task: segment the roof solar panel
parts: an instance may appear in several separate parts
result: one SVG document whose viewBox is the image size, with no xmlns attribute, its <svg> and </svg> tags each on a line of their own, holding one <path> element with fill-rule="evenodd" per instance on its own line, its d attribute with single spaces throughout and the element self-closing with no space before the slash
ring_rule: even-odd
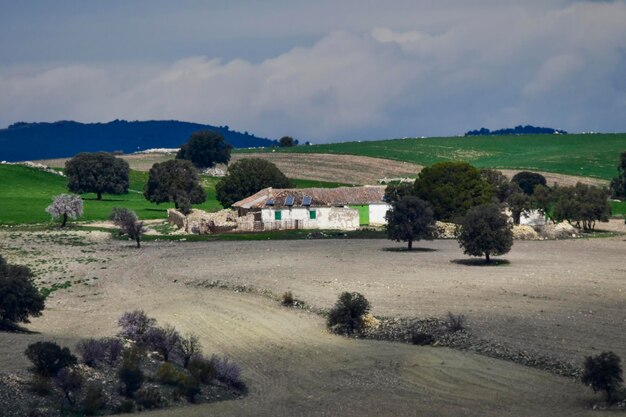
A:
<svg viewBox="0 0 626 417">
<path fill-rule="evenodd" d="M 305 206 L 310 206 L 312 202 L 312 197 L 308 196 L 304 196 L 302 201 L 302 205 Z"/>
<path fill-rule="evenodd" d="M 267 200 L 266 205 L 271 206 L 273 206 L 275 203 L 273 198 L 269 198 L 271 199 Z"/>
<path fill-rule="evenodd" d="M 293 206 L 294 202 L 294 197 L 292 195 L 288 195 L 285 200 L 285 205 L 288 206 Z"/>
</svg>

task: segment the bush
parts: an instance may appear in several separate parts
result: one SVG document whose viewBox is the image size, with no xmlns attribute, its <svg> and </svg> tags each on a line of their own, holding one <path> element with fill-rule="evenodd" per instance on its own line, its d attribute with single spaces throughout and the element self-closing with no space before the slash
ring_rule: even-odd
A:
<svg viewBox="0 0 626 417">
<path fill-rule="evenodd" d="M 173 365 L 170 363 L 163 363 L 158 369 L 155 375 L 157 381 L 161 383 L 166 385 L 177 386 L 183 381 L 185 377 L 185 373 L 179 370 Z"/>
<path fill-rule="evenodd" d="M 113 365 L 118 359 L 123 352 L 124 348 L 123 343 L 119 339 L 113 338 L 106 338 L 101 340 L 105 343 L 108 361 L 109 365 Z"/>
<path fill-rule="evenodd" d="M 51 383 L 50 378 L 40 375 L 36 374 L 32 378 L 30 382 L 30 390 L 34 393 L 40 396 L 44 396 L 49 395 L 52 391 L 52 387 Z"/>
<path fill-rule="evenodd" d="M 61 389 L 70 405 L 75 405 L 75 399 L 82 387 L 83 383 L 83 378 L 79 371 L 75 369 L 68 368 L 64 368 L 60 370 L 55 378 L 55 383 Z"/>
<path fill-rule="evenodd" d="M 595 356 L 586 357 L 584 365 L 584 371 L 582 377 L 582 383 L 590 386 L 595 392 L 603 390 L 606 394 L 607 402 L 612 403 L 617 400 L 616 395 L 623 381 L 622 375 L 621 360 L 615 353 L 608 351 Z"/>
<path fill-rule="evenodd" d="M 211 363 L 215 372 L 217 379 L 231 387 L 241 387 L 243 384 L 240 378 L 241 376 L 241 368 L 236 364 L 232 362 L 226 357 L 220 358 L 214 355 L 211 359 Z"/>
<path fill-rule="evenodd" d="M 355 292 L 351 293 L 347 292 L 343 292 L 340 296 L 334 307 L 330 311 L 327 320 L 327 326 L 337 333 L 350 335 L 356 332 L 361 332 L 363 328 L 363 316 L 367 314 L 370 309 L 370 305 L 367 299 L 362 295 Z"/>
<path fill-rule="evenodd" d="M 285 306 L 293 306 L 295 301 L 293 294 L 291 291 L 288 291 L 284 293 L 283 292 L 281 304 Z"/>
<path fill-rule="evenodd" d="M 107 354 L 107 342 L 104 340 L 90 339 L 79 341 L 79 343 L 76 346 L 76 350 L 82 358 L 84 363 L 88 366 L 92 367 L 96 367 L 100 363 L 105 361 Z"/>
<path fill-rule="evenodd" d="M 8 264 L 0 254 L 0 322 L 4 321 L 12 323 L 19 322 L 29 323 L 29 316 L 41 316 L 41 312 L 44 308 L 44 298 L 38 291 L 33 281 L 33 275 L 30 269 L 25 266 Z M 0 328 L 2 327 L 2 323 L 0 323 Z"/>
<path fill-rule="evenodd" d="M 190 403 L 195 403 L 196 397 L 198 395 L 201 393 L 201 389 L 199 381 L 192 377 L 186 376 L 179 385 L 178 390 L 178 394 L 183 395 Z"/>
<path fill-rule="evenodd" d="M 446 325 L 448 330 L 452 332 L 456 332 L 461 331 L 465 329 L 465 325 L 466 317 L 460 313 L 456 315 L 448 311 L 447 321 Z"/>
<path fill-rule="evenodd" d="M 124 313 L 118 321 L 118 326 L 122 328 L 118 336 L 131 340 L 140 345 L 146 343 L 146 335 L 151 328 L 156 324 L 156 320 L 147 316 L 143 310 L 135 310 L 133 311 Z"/>
<path fill-rule="evenodd" d="M 25 352 L 26 357 L 33 363 L 36 372 L 43 376 L 56 376 L 59 371 L 65 367 L 75 365 L 78 359 L 72 354 L 68 348 L 62 348 L 54 342 L 37 342 L 28 346 Z"/>
<path fill-rule="evenodd" d="M 413 345 L 420 345 L 418 346 L 430 345 L 434 342 L 434 338 L 431 334 L 420 332 L 416 332 L 411 335 L 411 339 L 410 340 Z"/>
<path fill-rule="evenodd" d="M 106 398 L 102 386 L 94 383 L 88 385 L 85 389 L 85 396 L 83 402 L 83 411 L 86 415 L 90 416 L 97 415 L 100 411 L 106 407 Z"/>
<path fill-rule="evenodd" d="M 119 371 L 118 375 L 123 385 L 122 394 L 128 397 L 132 397 L 136 391 L 140 389 L 144 381 L 144 375 L 140 367 L 142 352 L 136 347 L 125 352 L 123 363 Z"/>
<path fill-rule="evenodd" d="M 135 396 L 137 403 L 146 409 L 155 409 L 163 407 L 165 405 L 165 401 L 163 397 L 160 389 L 156 387 L 144 387 L 136 392 Z"/>
<path fill-rule="evenodd" d="M 208 384 L 212 382 L 216 377 L 216 370 L 212 361 L 206 359 L 201 357 L 196 357 L 191 359 L 187 368 L 193 377 L 199 381 L 204 384 Z"/>
<path fill-rule="evenodd" d="M 130 400 L 124 400 L 115 408 L 116 414 L 133 413 L 135 410 L 135 405 L 134 401 Z"/>
</svg>

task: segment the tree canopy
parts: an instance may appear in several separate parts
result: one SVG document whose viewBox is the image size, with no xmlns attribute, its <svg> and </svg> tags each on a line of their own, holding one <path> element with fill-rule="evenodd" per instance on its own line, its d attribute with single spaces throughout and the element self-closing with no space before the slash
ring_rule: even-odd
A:
<svg viewBox="0 0 626 417">
<path fill-rule="evenodd" d="M 292 147 L 296 145 L 297 143 L 292 137 L 288 136 L 284 136 L 280 138 L 279 142 L 279 146 L 282 147 Z"/>
<path fill-rule="evenodd" d="M 264 159 L 252 158 L 244 158 L 230 166 L 226 176 L 216 184 L 216 192 L 218 201 L 225 207 L 229 207 L 236 202 L 249 196 L 267 187 L 282 188 L 288 188 L 292 186 L 291 181 L 272 163 Z"/>
<path fill-rule="evenodd" d="M 104 152 L 98 152 L 94 153 L 80 153 L 65 163 L 65 174 L 68 179 L 68 191 L 80 194 L 88 193 L 92 192 L 97 194 L 97 199 L 101 200 L 103 193 L 114 194 L 127 194 L 129 186 L 129 166 L 127 162 L 108 153 Z"/>
<path fill-rule="evenodd" d="M 612 403 L 615 398 L 615 393 L 618 392 L 623 381 L 622 375 L 621 360 L 615 353 L 608 351 L 595 356 L 590 356 L 586 357 L 584 365 L 584 371 L 581 379 L 584 384 L 591 386 L 594 391 L 605 391 L 607 398 L 607 402 Z"/>
<path fill-rule="evenodd" d="M 617 199 L 626 199 L 626 150 L 620 154 L 620 160 L 617 167 L 618 175 L 612 179 L 610 186 L 611 193 L 611 197 Z"/>
<path fill-rule="evenodd" d="M 433 216 L 433 212 L 428 203 L 414 196 L 406 196 L 401 198 L 392 204 L 392 208 L 386 213 L 388 239 L 407 242 L 408 248 L 411 251 L 413 242 L 423 239 L 432 240 L 435 229 L 435 221 Z"/>
<path fill-rule="evenodd" d="M 44 308 L 44 298 L 38 291 L 33 281 L 33 275 L 29 268 L 25 266 L 8 264 L 0 254 L 0 320 L 15 323 L 20 322 L 29 323 L 29 316 L 37 317 L 41 315 L 41 312 Z"/>
<path fill-rule="evenodd" d="M 157 204 L 167 202 L 173 202 L 176 208 L 180 208 L 184 211 L 190 210 L 192 204 L 198 204 L 206 201 L 206 194 L 204 190 L 201 186 L 199 176 L 196 169 L 192 163 L 187 160 L 175 159 L 159 163 L 155 163 L 149 172 L 149 178 L 144 188 L 144 195 L 146 199 Z"/>
<path fill-rule="evenodd" d="M 497 256 L 507 253 L 511 248 L 513 243 L 512 226 L 508 221 L 508 217 L 500 211 L 500 207 L 497 204 L 491 203 L 474 207 L 468 210 L 460 225 L 460 232 L 458 236 L 458 241 L 465 254 L 472 256 L 484 256 L 489 264 L 491 255 Z"/>
<path fill-rule="evenodd" d="M 230 157 L 232 146 L 224 140 L 223 136 L 218 133 L 210 131 L 203 131 L 193 133 L 187 143 L 182 145 L 176 156 L 177 159 L 181 159 L 190 160 L 196 167 L 201 169 L 213 167 L 215 164 L 222 163 L 226 164 L 230 161 Z"/>
<path fill-rule="evenodd" d="M 544 176 L 540 174 L 532 172 L 526 171 L 521 171 L 514 175 L 511 182 L 517 183 L 522 190 L 526 195 L 532 195 L 536 186 L 541 185 L 546 186 L 546 180 Z"/>
<path fill-rule="evenodd" d="M 74 220 L 83 215 L 83 201 L 80 196 L 76 195 L 61 194 L 53 198 L 53 202 L 45 210 L 51 215 L 53 219 L 61 218 L 62 222 L 60 227 L 65 227 L 68 218 Z"/>
<path fill-rule="evenodd" d="M 606 188 L 602 188 L 579 183 L 574 186 L 560 187 L 554 188 L 550 195 L 553 202 L 552 213 L 554 220 L 558 222 L 567 221 L 577 227 L 586 230 L 594 230 L 596 221 L 608 222 L 611 212 L 611 208 L 608 200 L 609 192 Z"/>
<path fill-rule="evenodd" d="M 463 217 L 471 207 L 490 202 L 493 192 L 491 187 L 481 176 L 480 170 L 464 162 L 441 162 L 425 168 L 420 172 L 415 182 L 415 196 L 429 202 L 434 212 L 436 220 L 454 222 Z"/>
</svg>

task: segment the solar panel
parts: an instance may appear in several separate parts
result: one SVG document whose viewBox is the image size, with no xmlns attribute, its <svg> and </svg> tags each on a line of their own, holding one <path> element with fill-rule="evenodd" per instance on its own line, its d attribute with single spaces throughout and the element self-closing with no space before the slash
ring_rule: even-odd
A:
<svg viewBox="0 0 626 417">
<path fill-rule="evenodd" d="M 285 200 L 285 205 L 288 206 L 293 206 L 294 202 L 294 197 L 292 195 L 288 195 Z"/>
<path fill-rule="evenodd" d="M 269 198 L 271 199 L 267 200 L 266 205 L 271 206 L 273 206 L 275 203 L 273 198 Z"/>
<path fill-rule="evenodd" d="M 312 197 L 308 196 L 304 196 L 302 201 L 302 205 L 305 206 L 310 206 L 312 202 Z"/>
</svg>

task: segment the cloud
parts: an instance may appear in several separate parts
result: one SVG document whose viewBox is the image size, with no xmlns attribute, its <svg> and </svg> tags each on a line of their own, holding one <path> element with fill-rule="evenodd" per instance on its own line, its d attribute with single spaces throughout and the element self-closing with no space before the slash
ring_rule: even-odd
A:
<svg viewBox="0 0 626 417">
<path fill-rule="evenodd" d="M 168 63 L 143 62 L 70 64 L 0 67 L 0 123 L 7 124 L 19 120 L 43 120 L 74 119 L 84 121 L 102 121 L 114 119 L 177 119 L 224 125 L 275 138 L 287 134 L 306 140 L 328 141 L 421 135 L 459 134 L 482 126 L 497 128 L 526 122 L 573 130 L 626 131 L 626 85 L 623 79 L 626 69 L 626 3 L 583 3 L 565 4 L 551 10 L 496 6 L 468 16 L 449 18 L 435 28 L 423 23 L 407 29 L 376 25 L 362 31 L 348 30 L 331 31 L 309 46 L 297 47 L 258 62 L 242 59 L 221 59 L 198 55 Z"/>
</svg>

